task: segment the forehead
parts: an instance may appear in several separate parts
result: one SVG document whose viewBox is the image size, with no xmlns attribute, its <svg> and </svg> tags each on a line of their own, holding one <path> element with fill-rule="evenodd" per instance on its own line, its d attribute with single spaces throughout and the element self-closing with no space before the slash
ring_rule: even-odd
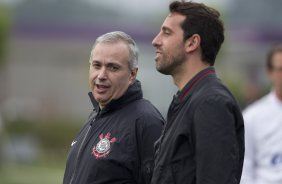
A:
<svg viewBox="0 0 282 184">
<path fill-rule="evenodd" d="M 93 49 L 91 53 L 92 62 L 93 60 L 100 61 L 104 60 L 106 61 L 110 60 L 111 61 L 127 61 L 129 56 L 129 51 L 128 47 L 124 42 L 120 41 L 116 42 L 107 43 L 109 42 L 103 43 L 98 43 Z"/>
<path fill-rule="evenodd" d="M 185 16 L 177 13 L 170 13 L 166 18 L 164 22 L 163 23 L 162 27 L 171 29 L 172 30 L 182 30 L 181 25 L 185 19 Z"/>
</svg>

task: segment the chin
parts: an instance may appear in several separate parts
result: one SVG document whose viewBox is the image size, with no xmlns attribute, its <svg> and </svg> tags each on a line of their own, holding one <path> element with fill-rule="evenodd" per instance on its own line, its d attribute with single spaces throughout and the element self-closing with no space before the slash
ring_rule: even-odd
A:
<svg viewBox="0 0 282 184">
<path fill-rule="evenodd" d="M 157 68 L 157 71 L 165 75 L 171 75 L 170 72 L 171 71 L 168 71 L 162 68 Z"/>
</svg>

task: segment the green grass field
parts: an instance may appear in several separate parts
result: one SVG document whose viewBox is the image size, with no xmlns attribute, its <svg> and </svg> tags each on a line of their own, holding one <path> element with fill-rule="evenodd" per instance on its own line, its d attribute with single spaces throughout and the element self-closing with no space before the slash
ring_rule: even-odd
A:
<svg viewBox="0 0 282 184">
<path fill-rule="evenodd" d="M 14 165 L 11 164 L 7 165 L 2 165 L 0 169 L 0 183 L 3 184 L 61 184 L 62 182 L 64 172 L 63 168 L 64 166 L 57 167 L 59 166 L 52 167 L 48 166 L 48 167 L 41 166 L 21 165 Z"/>
</svg>

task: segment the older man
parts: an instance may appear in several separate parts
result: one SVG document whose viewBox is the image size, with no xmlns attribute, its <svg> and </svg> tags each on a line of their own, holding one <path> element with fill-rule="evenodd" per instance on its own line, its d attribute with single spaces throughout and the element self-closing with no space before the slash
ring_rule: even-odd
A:
<svg viewBox="0 0 282 184">
<path fill-rule="evenodd" d="M 90 87 L 92 92 L 89 95 L 94 107 L 94 111 L 90 115 L 89 119 L 80 132 L 73 141 L 71 145 L 71 149 L 68 157 L 63 184 L 121 184 L 125 183 L 130 184 L 149 184 L 153 168 L 153 145 L 155 141 L 160 135 L 164 121 L 161 115 L 155 107 L 148 101 L 143 99 L 140 81 L 136 80 L 138 53 L 136 45 L 133 39 L 128 35 L 122 32 L 112 32 L 103 35 L 97 38 L 92 50 L 90 58 L 89 81 Z"/>
</svg>

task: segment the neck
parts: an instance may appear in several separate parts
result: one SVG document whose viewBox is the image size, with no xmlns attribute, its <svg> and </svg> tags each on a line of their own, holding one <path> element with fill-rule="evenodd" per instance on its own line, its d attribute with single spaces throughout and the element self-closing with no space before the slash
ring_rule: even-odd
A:
<svg viewBox="0 0 282 184">
<path fill-rule="evenodd" d="M 101 111 L 104 107 L 104 105 L 99 104 L 100 109 Z"/>
<path fill-rule="evenodd" d="M 175 85 L 177 86 L 179 91 L 181 91 L 190 80 L 197 74 L 201 71 L 209 67 L 211 65 L 206 64 L 201 61 L 197 61 L 193 63 L 186 62 L 187 64 L 187 65 L 181 68 L 181 70 L 176 73 L 172 75 Z"/>
</svg>

